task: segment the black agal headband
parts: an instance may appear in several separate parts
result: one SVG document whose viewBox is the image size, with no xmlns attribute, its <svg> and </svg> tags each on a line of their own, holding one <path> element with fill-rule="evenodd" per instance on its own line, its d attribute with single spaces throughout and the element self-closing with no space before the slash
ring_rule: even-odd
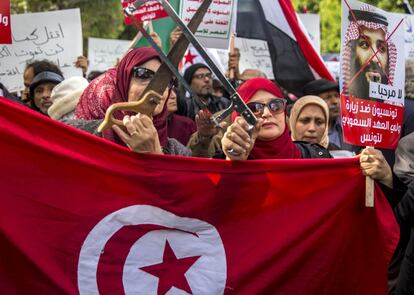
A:
<svg viewBox="0 0 414 295">
<path fill-rule="evenodd" d="M 348 18 L 349 21 L 358 21 L 362 20 L 363 21 L 372 22 L 388 26 L 388 22 L 386 17 L 377 13 L 368 11 L 356 10 L 350 10 L 350 12 Z"/>
</svg>

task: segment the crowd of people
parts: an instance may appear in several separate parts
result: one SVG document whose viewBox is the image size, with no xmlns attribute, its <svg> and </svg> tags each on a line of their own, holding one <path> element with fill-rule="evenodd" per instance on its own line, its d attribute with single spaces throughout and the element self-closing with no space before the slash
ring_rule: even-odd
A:
<svg viewBox="0 0 414 295">
<path fill-rule="evenodd" d="M 78 57 L 76 65 L 82 69 L 85 77 L 74 77 L 65 79 L 60 69 L 50 61 L 40 60 L 27 64 L 24 73 L 24 90 L 19 98 L 9 92 L 0 83 L 0 94 L 46 116 L 121 145 L 137 153 L 164 154 L 178 156 L 213 158 L 232 160 L 326 158 L 359 156 L 362 173 L 378 181 L 384 190 L 396 212 L 397 219 L 407 229 L 401 233 L 407 235 L 408 247 L 400 243 L 399 251 L 407 254 L 397 264 L 401 271 L 399 283 L 390 288 L 400 294 L 414 294 L 413 278 L 409 275 L 414 269 L 414 263 L 411 256 L 414 252 L 414 242 L 409 236 L 411 229 L 414 225 L 414 163 L 414 134 L 409 123 L 405 123 L 398 149 L 386 158 L 379 149 L 357 147 L 344 142 L 340 117 L 340 96 L 338 82 L 320 79 L 308 83 L 298 92 L 304 94 L 293 103 L 284 90 L 274 81 L 267 79 L 265 74 L 258 69 L 248 69 L 239 74 L 238 66 L 240 54 L 237 50 L 230 54 L 228 69 L 233 73 L 232 83 L 238 86 L 238 94 L 257 118 L 256 126 L 249 126 L 245 119 L 235 112 L 217 127 L 211 120 L 211 116 L 229 107 L 230 101 L 228 95 L 207 65 L 199 63 L 191 65 L 183 74 L 184 80 L 189 84 L 194 95 L 190 96 L 181 85 L 177 85 L 177 80 L 172 78 L 166 89 L 160 94 L 161 98 L 152 116 L 128 111 L 118 111 L 114 116 L 123 123 L 98 133 L 98 127 L 104 119 L 107 109 L 115 103 L 138 101 L 162 63 L 156 51 L 150 47 L 133 48 L 120 60 L 118 65 L 102 73 L 93 72 L 87 76 L 87 58 Z M 407 85 L 412 88 L 410 81 L 411 77 L 407 76 Z M 407 89 L 408 94 L 414 89 Z M 405 117 L 410 118 L 411 113 Z"/>
</svg>

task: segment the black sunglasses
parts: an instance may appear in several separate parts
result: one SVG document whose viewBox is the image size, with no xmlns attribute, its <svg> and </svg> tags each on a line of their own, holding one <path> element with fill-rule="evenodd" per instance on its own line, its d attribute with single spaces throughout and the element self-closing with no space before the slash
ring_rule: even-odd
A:
<svg viewBox="0 0 414 295">
<path fill-rule="evenodd" d="M 150 80 L 154 77 L 155 73 L 155 72 L 149 69 L 136 66 L 136 67 L 133 68 L 133 76 L 136 78 L 143 80 Z M 178 86 L 178 81 L 175 77 L 171 79 L 168 85 L 169 90 L 170 89 L 179 87 Z"/>
<path fill-rule="evenodd" d="M 275 98 L 271 100 L 266 104 L 258 102 L 252 102 L 247 104 L 247 105 L 250 109 L 255 115 L 255 116 L 259 116 L 263 114 L 264 112 L 266 105 L 272 114 L 276 114 L 283 113 L 285 110 L 286 104 L 286 100 L 284 99 L 279 98 Z"/>
<path fill-rule="evenodd" d="M 133 70 L 133 74 L 135 78 L 138 78 L 144 80 L 152 79 L 154 77 L 155 73 L 155 72 L 149 69 L 144 68 L 140 67 L 134 67 Z"/>
</svg>

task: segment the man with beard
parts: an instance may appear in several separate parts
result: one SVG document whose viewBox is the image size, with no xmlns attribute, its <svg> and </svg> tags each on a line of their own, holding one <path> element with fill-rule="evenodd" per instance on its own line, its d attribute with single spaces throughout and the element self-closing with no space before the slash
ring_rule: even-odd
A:
<svg viewBox="0 0 414 295">
<path fill-rule="evenodd" d="M 200 110 L 206 109 L 212 114 L 222 110 L 228 107 L 231 101 L 223 97 L 218 97 L 213 95 L 213 78 L 211 70 L 205 65 L 200 63 L 197 63 L 187 68 L 184 74 L 184 79 L 187 81 L 195 95 L 196 96 L 186 100 L 186 116 L 195 119 L 196 114 L 198 114 Z"/>
<path fill-rule="evenodd" d="M 375 82 L 385 84 L 391 84 L 393 81 L 397 53 L 395 44 L 388 39 L 388 20 L 383 16 L 374 12 L 368 11 L 369 7 L 362 7 L 361 10 L 351 10 L 348 18 L 350 22 L 345 37 L 345 41 L 342 59 L 342 71 L 344 92 L 352 97 L 364 99 L 369 99 L 369 82 Z"/>
</svg>

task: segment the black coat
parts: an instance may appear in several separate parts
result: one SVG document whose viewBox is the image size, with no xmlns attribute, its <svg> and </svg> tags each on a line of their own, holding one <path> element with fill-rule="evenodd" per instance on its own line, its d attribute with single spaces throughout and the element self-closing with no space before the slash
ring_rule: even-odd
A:
<svg viewBox="0 0 414 295">
<path fill-rule="evenodd" d="M 406 238 L 410 235 L 408 234 L 411 230 L 411 236 L 410 236 L 403 260 L 401 266 L 400 273 L 398 279 L 395 295 L 410 295 L 414 294 L 414 181 L 409 186 L 407 191 L 402 199 L 399 203 L 396 208 L 396 216 L 399 223 L 401 227 L 401 240 L 408 239 Z"/>
</svg>

